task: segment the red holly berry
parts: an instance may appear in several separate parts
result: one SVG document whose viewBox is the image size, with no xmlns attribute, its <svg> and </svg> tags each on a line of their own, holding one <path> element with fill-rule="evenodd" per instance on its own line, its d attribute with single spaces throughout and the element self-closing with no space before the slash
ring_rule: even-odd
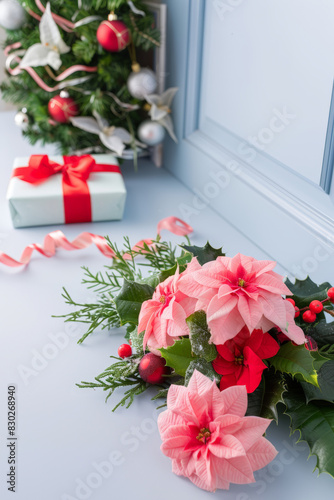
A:
<svg viewBox="0 0 334 500">
<path fill-rule="evenodd" d="M 132 354 L 132 349 L 130 345 L 128 344 L 121 344 L 118 349 L 118 353 L 119 357 L 123 358 L 123 359 L 131 356 Z"/>
<path fill-rule="evenodd" d="M 295 308 L 295 317 L 294 315 L 295 318 L 299 317 L 300 313 L 300 311 L 298 307 L 296 305 Z"/>
<path fill-rule="evenodd" d="M 165 366 L 166 362 L 164 358 L 157 356 L 153 353 L 149 353 L 144 355 L 140 362 L 139 367 L 139 373 L 141 378 L 146 382 L 152 384 L 161 384 L 165 379 L 163 375 L 170 374 L 170 368 Z"/>
<path fill-rule="evenodd" d="M 307 323 L 313 323 L 316 319 L 316 314 L 310 310 L 308 310 L 304 312 L 302 318 L 303 316 L 303 320 Z"/>
<path fill-rule="evenodd" d="M 285 299 L 289 302 L 295 307 L 295 301 L 291 298 L 290 298 Z"/>
<path fill-rule="evenodd" d="M 323 308 L 323 303 L 318 300 L 314 300 L 310 303 L 309 308 L 310 310 L 316 314 L 318 314 L 322 312 Z"/>
<path fill-rule="evenodd" d="M 330 300 L 330 301 L 334 303 L 334 287 L 333 287 L 329 289 L 327 293 L 328 297 Z"/>
</svg>

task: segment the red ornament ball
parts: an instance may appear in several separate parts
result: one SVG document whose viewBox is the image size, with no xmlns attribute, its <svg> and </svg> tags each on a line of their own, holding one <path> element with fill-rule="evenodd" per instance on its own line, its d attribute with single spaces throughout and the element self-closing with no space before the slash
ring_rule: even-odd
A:
<svg viewBox="0 0 334 500">
<path fill-rule="evenodd" d="M 313 323 L 316 319 L 316 314 L 310 310 L 308 310 L 304 312 L 302 318 L 303 316 L 303 320 L 307 323 Z"/>
<path fill-rule="evenodd" d="M 318 300 L 314 300 L 310 303 L 309 308 L 310 310 L 316 314 L 318 314 L 322 312 L 323 310 L 323 303 Z"/>
<path fill-rule="evenodd" d="M 294 317 L 296 318 L 300 316 L 300 310 L 296 305 L 295 308 L 295 313 Z"/>
<path fill-rule="evenodd" d="M 290 298 L 285 299 L 289 302 L 295 307 L 295 301 L 291 298 Z"/>
<path fill-rule="evenodd" d="M 76 103 L 72 98 L 67 95 L 69 94 L 63 95 L 61 94 L 50 99 L 48 106 L 48 111 L 50 116 L 56 121 L 60 123 L 64 123 L 68 122 L 70 118 L 78 114 L 79 109 Z"/>
<path fill-rule="evenodd" d="M 329 289 L 327 293 L 328 297 L 330 300 L 330 301 L 334 303 L 334 287 L 333 287 Z"/>
<path fill-rule="evenodd" d="M 116 20 L 106 20 L 101 23 L 97 31 L 97 39 L 100 45 L 106 50 L 110 52 L 119 52 L 126 48 L 130 41 L 130 33 L 126 25 L 122 21 Z"/>
<path fill-rule="evenodd" d="M 139 374 L 142 379 L 146 382 L 152 384 L 161 384 L 165 379 L 163 375 L 170 374 L 170 368 L 165 366 L 166 362 L 164 358 L 157 356 L 153 353 L 149 353 L 144 355 L 140 362 L 139 367 Z"/>
<path fill-rule="evenodd" d="M 130 345 L 128 344 L 121 344 L 118 349 L 118 353 L 119 357 L 123 358 L 123 359 L 131 356 L 132 354 L 132 349 Z"/>
</svg>

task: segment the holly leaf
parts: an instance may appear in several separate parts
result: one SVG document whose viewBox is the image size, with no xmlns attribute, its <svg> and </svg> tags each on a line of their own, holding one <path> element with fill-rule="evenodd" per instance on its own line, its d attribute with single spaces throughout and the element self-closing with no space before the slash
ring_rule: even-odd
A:
<svg viewBox="0 0 334 500">
<path fill-rule="evenodd" d="M 192 361 L 191 361 L 186 371 L 185 378 L 185 386 L 187 386 L 194 371 L 197 370 L 201 373 L 206 376 L 212 380 L 215 380 L 219 384 L 221 376 L 215 372 L 213 368 L 211 363 L 202 358 L 198 358 Z"/>
<path fill-rule="evenodd" d="M 165 281 L 168 277 L 175 275 L 175 274 L 177 270 L 177 264 L 174 265 L 174 266 L 168 269 L 164 270 L 161 271 L 159 277 L 159 281 L 161 282 Z"/>
<path fill-rule="evenodd" d="M 325 401 L 334 402 L 334 361 L 330 360 L 325 362 L 321 367 L 318 372 L 318 378 L 319 388 L 313 386 L 305 382 L 301 382 L 306 399 L 307 403 L 317 400 L 320 401 Z"/>
<path fill-rule="evenodd" d="M 253 392 L 248 394 L 248 404 L 247 409 L 246 416 L 260 416 L 262 408 L 265 389 L 265 386 L 264 377 L 263 377 L 260 384 Z"/>
<path fill-rule="evenodd" d="M 291 433 L 298 431 L 300 435 L 300 440 L 304 441 L 309 445 L 311 455 L 315 455 L 317 459 L 317 467 L 320 473 L 326 472 L 334 477 L 334 405 L 312 402 L 306 404 L 305 396 L 301 390 L 299 385 L 289 381 L 288 389 L 284 396 L 284 402 L 286 406 L 286 414 L 290 417 L 291 423 L 290 425 Z"/>
<path fill-rule="evenodd" d="M 206 314 L 204 311 L 198 311 L 193 314 L 186 319 L 190 332 L 190 340 L 193 352 L 198 356 L 204 358 L 208 362 L 213 361 L 217 356 L 217 350 L 214 344 L 209 344 L 209 342 L 211 335 L 207 325 Z"/>
<path fill-rule="evenodd" d="M 290 290 L 293 294 L 293 299 L 298 307 L 301 308 L 308 307 L 311 301 L 315 300 L 324 301 L 327 297 L 327 290 L 332 287 L 329 282 L 325 282 L 320 285 L 318 285 L 312 281 L 308 276 L 305 280 L 300 280 L 296 279 L 294 285 L 288 278 L 285 283 Z"/>
<path fill-rule="evenodd" d="M 195 357 L 192 352 L 191 342 L 189 338 L 183 338 L 176 341 L 172 346 L 165 348 L 159 349 L 163 358 L 166 360 L 166 365 L 172 368 L 178 374 L 184 377 L 188 367 L 192 360 L 193 361 Z"/>
<path fill-rule="evenodd" d="M 314 359 L 309 351 L 302 345 L 294 346 L 291 341 L 283 345 L 275 356 L 269 360 L 271 366 L 273 366 L 277 372 L 277 370 L 283 373 L 287 373 L 293 377 L 301 378 L 302 380 L 318 387 L 317 373 L 313 365 Z"/>
<path fill-rule="evenodd" d="M 334 322 L 328 323 L 327 324 L 325 320 L 321 320 L 318 324 L 314 325 L 310 325 L 307 330 L 307 335 L 311 336 L 315 341 L 317 343 L 318 347 L 322 347 L 326 345 L 334 345 Z"/>
<path fill-rule="evenodd" d="M 131 333 L 136 329 L 136 325 L 132 324 L 129 324 L 126 329 L 125 339 L 128 340 L 130 340 Z"/>
<path fill-rule="evenodd" d="M 191 253 L 195 257 L 197 257 L 198 262 L 202 265 L 208 262 L 216 260 L 220 256 L 226 256 L 222 252 L 222 248 L 217 249 L 213 248 L 208 241 L 204 247 L 181 245 L 186 251 Z"/>
<path fill-rule="evenodd" d="M 160 281 L 159 276 L 158 274 L 153 274 L 149 276 L 148 277 L 138 281 L 138 283 L 143 284 L 147 284 L 153 288 L 154 289 L 157 287 Z"/>
<path fill-rule="evenodd" d="M 276 373 L 271 369 L 265 373 L 258 388 L 252 393 L 248 395 L 248 402 L 247 415 L 259 416 L 263 418 L 274 419 L 278 424 L 278 412 L 277 407 L 278 403 L 283 403 L 283 396 L 285 389 L 284 376 L 280 373 Z"/>
<path fill-rule="evenodd" d="M 176 259 L 179 266 L 180 272 L 180 273 L 184 271 L 189 263 L 191 262 L 192 258 L 193 258 L 191 254 L 187 252 L 183 252 L 181 256 Z"/>
<path fill-rule="evenodd" d="M 115 305 L 121 321 L 121 325 L 128 323 L 132 323 L 138 326 L 138 318 L 142 303 L 147 300 L 151 299 L 154 292 L 154 288 L 147 284 L 137 283 L 124 279 L 123 285 L 119 293 L 115 299 Z"/>
<path fill-rule="evenodd" d="M 273 373 L 272 371 L 268 371 L 265 375 L 265 392 L 262 405 L 260 416 L 264 418 L 274 419 L 278 425 L 278 412 L 277 407 L 278 403 L 283 403 L 283 395 L 286 389 L 284 378 L 281 373 Z"/>
</svg>

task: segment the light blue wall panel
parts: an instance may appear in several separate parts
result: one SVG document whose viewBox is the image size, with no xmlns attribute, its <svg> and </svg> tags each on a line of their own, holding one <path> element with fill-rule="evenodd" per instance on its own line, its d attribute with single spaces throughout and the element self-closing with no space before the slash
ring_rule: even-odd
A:
<svg viewBox="0 0 334 500">
<path fill-rule="evenodd" d="M 208 119 L 202 119 L 205 115 L 205 97 L 210 101 L 211 97 L 208 86 L 204 97 L 205 82 L 203 77 L 205 42 L 205 5 L 212 4 L 211 0 L 204 1 L 196 0 L 178 2 L 174 0 L 168 0 L 168 85 L 178 85 L 180 90 L 175 101 L 173 113 L 179 141 L 178 146 L 169 142 L 166 148 L 165 166 L 194 192 L 193 202 L 176 207 L 178 214 L 194 224 L 198 215 L 208 206 L 212 208 L 289 270 L 293 271 L 299 263 L 309 260 L 316 266 L 318 257 L 314 257 L 322 244 L 330 252 L 334 240 L 333 205 L 323 189 L 306 178 L 302 178 L 291 168 L 265 154 L 257 154 L 256 164 L 238 150 L 238 136 L 213 119 L 212 129 Z M 307 265 L 301 264 L 306 273 L 312 270 L 306 270 Z M 216 82 L 212 78 L 212 89 Z"/>
</svg>

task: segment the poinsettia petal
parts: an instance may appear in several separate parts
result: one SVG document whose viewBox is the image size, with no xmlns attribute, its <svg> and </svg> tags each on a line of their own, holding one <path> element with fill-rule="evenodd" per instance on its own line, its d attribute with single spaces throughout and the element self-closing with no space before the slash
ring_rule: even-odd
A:
<svg viewBox="0 0 334 500">
<path fill-rule="evenodd" d="M 253 474 L 253 470 L 247 456 L 240 456 L 226 460 L 222 461 L 222 460 L 212 456 L 212 460 L 220 472 L 220 476 L 224 479 L 228 480 L 230 483 L 239 484 L 243 484 L 254 483 L 255 479 Z"/>
<path fill-rule="evenodd" d="M 207 377 L 197 370 L 194 370 L 193 374 L 189 382 L 188 387 L 189 392 L 192 392 L 199 395 L 204 395 L 212 390 L 216 383 L 212 381 Z M 219 393 L 218 389 L 217 390 Z"/>
<path fill-rule="evenodd" d="M 238 439 L 244 448 L 247 452 L 261 437 L 264 434 L 271 422 L 271 420 L 253 416 L 252 416 L 242 418 L 240 424 L 240 428 L 233 432 L 233 436 Z"/>
<path fill-rule="evenodd" d="M 230 362 L 234 362 L 235 358 L 234 350 L 232 346 L 228 346 L 228 342 L 222 345 L 216 345 L 217 350 L 220 356 L 225 360 Z"/>
<path fill-rule="evenodd" d="M 230 296 L 229 304 L 222 304 L 225 298 L 219 299 L 216 295 L 210 302 L 207 313 L 207 319 L 209 328 L 211 332 L 211 340 L 215 345 L 224 343 L 235 336 L 236 332 L 240 331 L 244 325 L 244 321 L 240 314 L 235 306 L 237 305 L 237 298 Z"/>
<path fill-rule="evenodd" d="M 289 293 L 289 290 L 283 282 L 281 277 L 278 279 L 268 273 L 265 274 L 257 277 L 256 280 L 256 285 L 262 289 L 268 291 L 272 293 L 278 294 L 285 295 Z"/>
<path fill-rule="evenodd" d="M 246 455 L 245 449 L 239 439 L 234 436 L 230 435 L 222 435 L 219 443 L 208 444 L 208 447 L 211 453 L 215 455 L 216 457 L 221 458 L 228 460 L 235 457 L 242 456 Z"/>
<path fill-rule="evenodd" d="M 235 386 L 226 389 L 220 393 L 220 398 L 224 405 L 224 413 L 229 414 L 236 415 L 240 417 L 244 416 L 246 412 L 248 403 L 247 397 L 247 393 L 245 387 L 241 386 Z M 219 416 L 214 410 L 214 419 Z"/>
<path fill-rule="evenodd" d="M 187 450 L 190 442 L 194 441 L 198 448 L 198 443 L 196 443 L 196 438 L 191 430 L 188 425 L 175 425 L 171 426 L 165 431 L 163 444 L 161 445 L 161 449 L 163 453 L 167 456 L 171 458 L 176 458 L 181 459 L 188 456 L 191 451 Z"/>
<path fill-rule="evenodd" d="M 222 391 L 230 387 L 237 385 L 238 379 L 238 378 L 235 372 L 233 373 L 227 374 L 229 373 L 223 374 L 223 375 L 220 381 L 220 390 Z"/>
<path fill-rule="evenodd" d="M 256 348 L 255 344 L 248 343 L 248 347 L 249 347 L 262 359 L 267 359 L 272 357 L 276 355 L 279 350 L 279 345 L 276 341 L 271 335 L 267 333 L 263 333 L 260 331 L 259 335 L 262 340 L 261 344 Z M 252 335 L 254 336 L 255 330 Z"/>
<path fill-rule="evenodd" d="M 206 460 L 202 455 L 196 462 L 196 477 L 199 479 L 196 481 L 198 486 L 208 491 L 213 491 L 216 489 L 215 472 L 216 471 L 212 470 L 210 460 Z M 199 486 L 200 483 L 203 486 Z"/>
<path fill-rule="evenodd" d="M 267 465 L 276 457 L 278 453 L 274 446 L 266 439 L 262 437 L 256 442 L 255 442 L 253 446 L 248 450 L 247 455 L 253 471 L 259 470 Z"/>
<path fill-rule="evenodd" d="M 160 432 L 162 438 L 164 438 L 165 434 L 165 433 L 171 426 L 178 425 L 183 425 L 187 422 L 181 416 L 167 410 L 165 410 L 159 414 L 157 423 L 158 423 L 159 432 Z"/>
<path fill-rule="evenodd" d="M 257 302 L 257 301 L 245 296 L 246 295 L 240 293 L 238 303 L 238 309 L 240 314 L 251 333 L 256 326 L 260 319 L 263 314 L 263 308 L 261 307 L 261 303 Z"/>
<path fill-rule="evenodd" d="M 295 324 L 294 317 L 295 312 L 294 307 L 290 302 L 285 300 L 284 305 L 286 310 L 287 318 L 287 328 L 283 330 L 286 336 L 287 336 L 295 343 L 299 345 L 304 344 L 306 341 L 305 335 L 302 329 Z"/>
<path fill-rule="evenodd" d="M 250 348 L 246 346 L 243 352 L 244 358 L 244 364 L 243 369 L 241 375 L 238 380 L 238 385 L 245 385 L 248 393 L 252 393 L 260 384 L 263 372 L 267 367 L 263 362 Z"/>
<path fill-rule="evenodd" d="M 230 375 L 235 374 L 237 370 L 234 362 L 228 361 L 220 357 L 217 357 L 212 363 L 212 365 L 216 373 L 223 375 Z"/>
<path fill-rule="evenodd" d="M 258 350 L 260 349 L 263 342 L 264 336 L 265 335 L 262 330 L 258 329 L 254 329 L 250 336 L 249 337 L 245 339 L 244 347 L 247 346 L 262 359 L 265 359 L 258 354 Z M 269 337 L 271 338 L 270 334 Z"/>
<path fill-rule="evenodd" d="M 286 310 L 284 304 L 285 302 L 280 295 L 275 295 L 268 292 L 264 292 L 259 296 L 258 301 L 262 307 L 263 311 L 263 315 L 281 329 L 285 329 L 287 324 Z"/>
<path fill-rule="evenodd" d="M 182 416 L 189 421 L 200 427 L 203 422 L 208 418 L 208 408 L 206 400 L 198 394 L 188 391 L 186 387 L 181 386 L 171 385 L 168 391 L 167 404 L 168 409 Z"/>
<path fill-rule="evenodd" d="M 256 276 L 260 276 L 265 273 L 269 273 L 271 271 L 275 268 L 277 263 L 275 261 L 265 260 L 258 261 L 254 260 L 252 264 L 252 271 L 256 273 Z"/>
</svg>

